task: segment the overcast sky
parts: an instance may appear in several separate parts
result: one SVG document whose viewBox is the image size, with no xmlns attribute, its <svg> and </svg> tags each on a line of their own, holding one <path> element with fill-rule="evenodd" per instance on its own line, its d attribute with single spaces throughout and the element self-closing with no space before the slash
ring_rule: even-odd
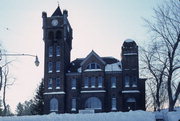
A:
<svg viewBox="0 0 180 121">
<path fill-rule="evenodd" d="M 145 24 L 142 18 L 152 19 L 153 12 L 152 8 L 161 3 L 162 0 L 59 0 L 61 10 L 66 9 L 68 10 L 68 18 L 71 25 L 73 29 L 73 47 L 71 55 L 71 60 L 78 58 L 85 57 L 93 50 L 100 56 L 112 56 L 120 60 L 121 46 L 124 40 L 129 38 L 135 40 L 142 47 L 148 40 L 148 35 L 147 28 L 144 27 Z M 10 53 L 20 53 L 37 54 L 40 60 L 40 66 L 35 68 L 34 62 L 34 58 L 30 57 L 8 57 L 9 60 L 16 60 L 10 64 L 10 76 L 15 78 L 14 85 L 8 88 L 7 97 L 7 102 L 11 107 L 14 112 L 17 102 L 23 102 L 23 101 L 31 99 L 35 93 L 37 86 L 43 77 L 43 72 L 44 64 L 43 66 L 44 43 L 42 39 L 42 20 L 41 15 L 43 11 L 46 11 L 49 17 L 54 12 L 58 5 L 57 0 L 0 0 L 0 42 L 5 49 Z"/>
</svg>

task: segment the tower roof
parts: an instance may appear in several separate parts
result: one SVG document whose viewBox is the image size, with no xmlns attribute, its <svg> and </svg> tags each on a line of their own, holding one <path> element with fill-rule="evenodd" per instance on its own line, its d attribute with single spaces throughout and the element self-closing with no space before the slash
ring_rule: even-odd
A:
<svg viewBox="0 0 180 121">
<path fill-rule="evenodd" d="M 60 7 L 58 6 L 54 13 L 53 12 L 52 16 L 62 16 L 62 13 Z"/>
</svg>

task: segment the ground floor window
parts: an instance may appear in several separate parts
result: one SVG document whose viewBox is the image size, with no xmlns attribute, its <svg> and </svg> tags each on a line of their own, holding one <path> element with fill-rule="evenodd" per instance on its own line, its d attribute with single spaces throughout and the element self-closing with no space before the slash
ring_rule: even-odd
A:
<svg viewBox="0 0 180 121">
<path fill-rule="evenodd" d="M 74 99 L 76 98 L 72 99 L 72 106 L 71 111 L 76 111 L 76 99 Z"/>
<path fill-rule="evenodd" d="M 127 110 L 135 110 L 136 108 L 136 102 L 135 98 L 127 98 L 126 102 L 126 106 Z"/>
<path fill-rule="evenodd" d="M 117 110 L 116 107 L 116 98 L 112 98 L 112 102 L 111 100 L 112 105 L 111 110 Z"/>
<path fill-rule="evenodd" d="M 96 97 L 91 97 L 87 99 L 85 103 L 85 108 L 88 109 L 102 109 L 102 104 L 100 99 Z"/>
<path fill-rule="evenodd" d="M 50 101 L 50 110 L 51 112 L 55 112 L 58 111 L 58 100 L 56 98 L 52 98 Z"/>
</svg>

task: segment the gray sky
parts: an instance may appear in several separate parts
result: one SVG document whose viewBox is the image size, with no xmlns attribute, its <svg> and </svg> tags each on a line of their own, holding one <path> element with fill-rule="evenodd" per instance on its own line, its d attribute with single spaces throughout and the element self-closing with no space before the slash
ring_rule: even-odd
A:
<svg viewBox="0 0 180 121">
<path fill-rule="evenodd" d="M 135 40 L 142 47 L 148 40 L 148 35 L 147 28 L 144 27 L 144 23 L 143 18 L 151 19 L 153 13 L 152 9 L 164 0 L 63 0 L 59 0 L 60 4 L 61 10 L 67 9 L 69 14 L 68 18 L 73 29 L 73 47 L 71 55 L 71 60 L 81 57 L 85 57 L 93 50 L 101 56 L 112 56 L 120 60 L 121 45 L 125 39 L 129 38 Z M 13 111 L 18 102 L 22 102 L 25 100 L 31 99 L 35 93 L 34 93 L 37 86 L 43 77 L 43 65 L 44 43 L 42 39 L 42 19 L 41 17 L 42 11 L 46 11 L 50 17 L 57 7 L 57 0 L 0 0 L 0 42 L 5 49 L 10 53 L 22 53 L 37 54 L 41 62 L 39 67 L 35 67 L 34 63 L 34 58 L 30 57 L 8 57 L 9 60 L 17 60 L 10 64 L 10 70 L 11 76 L 16 78 L 14 85 L 8 88 L 7 97 L 7 103 L 9 103 Z"/>
</svg>

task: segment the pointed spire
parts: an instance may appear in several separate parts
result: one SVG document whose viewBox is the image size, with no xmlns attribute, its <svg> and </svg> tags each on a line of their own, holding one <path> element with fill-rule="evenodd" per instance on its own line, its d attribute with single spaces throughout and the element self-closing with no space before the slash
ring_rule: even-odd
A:
<svg viewBox="0 0 180 121">
<path fill-rule="evenodd" d="M 62 16 L 62 14 L 61 10 L 59 6 L 59 3 L 58 6 L 54 13 L 53 12 L 52 16 Z"/>
</svg>

